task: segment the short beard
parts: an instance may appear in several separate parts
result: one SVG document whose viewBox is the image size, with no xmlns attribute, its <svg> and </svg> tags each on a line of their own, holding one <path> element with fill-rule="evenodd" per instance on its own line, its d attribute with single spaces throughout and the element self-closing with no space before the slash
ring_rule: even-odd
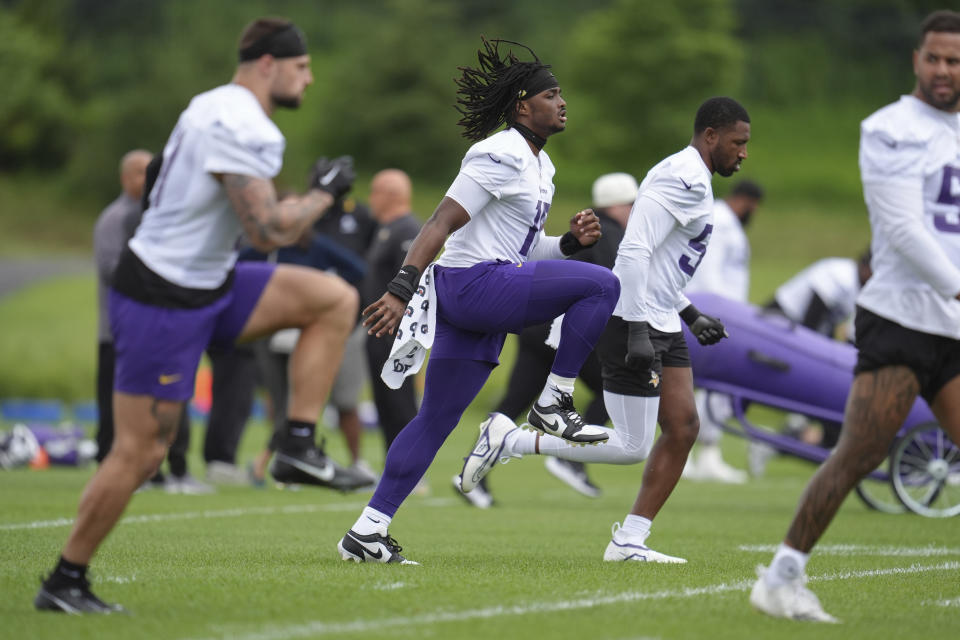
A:
<svg viewBox="0 0 960 640">
<path fill-rule="evenodd" d="M 299 96 L 285 96 L 271 95 L 271 100 L 276 107 L 291 109 L 297 109 L 301 106 L 302 98 Z"/>
<path fill-rule="evenodd" d="M 927 103 L 931 106 L 939 110 L 950 112 L 955 111 L 960 101 L 960 92 L 954 92 L 951 97 L 945 100 L 941 100 L 935 97 L 930 89 L 921 85 L 919 88 Z"/>
</svg>

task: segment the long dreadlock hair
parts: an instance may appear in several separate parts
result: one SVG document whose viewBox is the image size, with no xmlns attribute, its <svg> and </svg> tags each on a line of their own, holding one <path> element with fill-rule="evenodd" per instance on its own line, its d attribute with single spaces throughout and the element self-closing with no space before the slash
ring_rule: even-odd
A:
<svg viewBox="0 0 960 640">
<path fill-rule="evenodd" d="M 537 73 L 549 69 L 550 65 L 543 64 L 530 48 L 520 43 L 497 39 L 489 41 L 481 35 L 483 48 L 478 50 L 479 68 L 457 67 L 463 73 L 455 82 L 458 87 L 457 110 L 462 116 L 457 125 L 464 127 L 463 137 L 477 141 L 482 140 L 505 123 L 513 123 L 515 107 L 526 82 Z M 533 57 L 534 61 L 521 61 L 510 49 L 502 58 L 498 50 L 501 42 L 525 48 Z"/>
</svg>

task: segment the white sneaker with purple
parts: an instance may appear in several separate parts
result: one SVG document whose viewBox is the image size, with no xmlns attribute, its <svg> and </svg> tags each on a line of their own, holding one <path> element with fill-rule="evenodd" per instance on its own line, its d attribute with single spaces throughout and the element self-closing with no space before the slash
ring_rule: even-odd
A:
<svg viewBox="0 0 960 640">
<path fill-rule="evenodd" d="M 645 545 L 645 537 L 632 535 L 620 527 L 620 522 L 612 525 L 612 538 L 605 551 L 603 559 L 608 562 L 625 561 L 671 563 L 681 564 L 688 563 L 686 559 L 667 555 L 651 549 Z"/>
</svg>

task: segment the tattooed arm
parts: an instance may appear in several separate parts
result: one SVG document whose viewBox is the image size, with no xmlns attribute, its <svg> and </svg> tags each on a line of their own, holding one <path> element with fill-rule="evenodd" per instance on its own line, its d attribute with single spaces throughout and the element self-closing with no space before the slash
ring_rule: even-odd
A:
<svg viewBox="0 0 960 640">
<path fill-rule="evenodd" d="M 329 193 L 314 189 L 301 196 L 295 196 L 278 201 L 273 182 L 265 179 L 233 174 L 222 174 L 217 176 L 224 186 L 228 197 L 250 243 L 256 250 L 266 252 L 295 243 L 307 228 L 326 211 L 333 202 L 333 198 Z"/>
</svg>

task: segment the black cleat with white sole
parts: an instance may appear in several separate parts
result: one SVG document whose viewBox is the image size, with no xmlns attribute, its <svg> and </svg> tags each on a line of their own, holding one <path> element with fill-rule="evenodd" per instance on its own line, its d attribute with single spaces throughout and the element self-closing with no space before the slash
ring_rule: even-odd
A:
<svg viewBox="0 0 960 640">
<path fill-rule="evenodd" d="M 561 392 L 557 403 L 545 407 L 535 402 L 528 415 L 528 422 L 530 426 L 544 433 L 559 437 L 572 443 L 581 444 L 596 444 L 607 440 L 609 436 L 605 430 L 599 427 L 586 424 L 574 406 L 571 393 Z"/>
<path fill-rule="evenodd" d="M 101 614 L 126 613 L 125 609 L 117 604 L 108 604 L 101 600 L 91 592 L 87 581 L 84 579 L 74 584 L 53 586 L 43 583 L 34 600 L 34 605 L 37 610 L 60 612 L 70 614 L 84 614 L 88 613 Z"/>
<path fill-rule="evenodd" d="M 418 563 L 407 559 L 400 554 L 402 548 L 395 539 L 388 535 L 383 535 L 376 533 L 365 535 L 358 534 L 351 529 L 338 543 L 337 547 L 342 559 L 359 563 L 367 562 L 384 563 L 395 563 L 413 565 L 420 565 Z"/>
<path fill-rule="evenodd" d="M 288 484 L 306 484 L 326 487 L 345 492 L 371 487 L 372 483 L 369 477 L 348 468 L 342 467 L 325 455 L 322 447 L 313 446 L 303 449 L 278 449 L 270 469 L 271 474 L 277 482 Z"/>
</svg>

